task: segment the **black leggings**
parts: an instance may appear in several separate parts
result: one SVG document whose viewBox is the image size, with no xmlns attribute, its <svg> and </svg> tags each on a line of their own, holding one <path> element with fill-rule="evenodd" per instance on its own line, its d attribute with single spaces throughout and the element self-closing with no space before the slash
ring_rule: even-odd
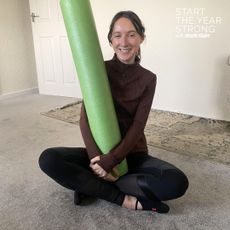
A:
<svg viewBox="0 0 230 230">
<path fill-rule="evenodd" d="M 132 195 L 138 198 L 151 199 L 151 193 L 160 200 L 163 201 L 178 198 L 184 194 L 188 187 L 188 180 L 183 172 L 171 164 L 143 153 L 138 153 L 132 154 L 127 157 L 129 172 L 125 175 L 121 177 L 115 182 L 109 182 L 96 176 L 89 166 L 90 162 L 85 148 L 77 148 L 58 147 L 54 148 L 49 148 L 42 153 L 39 159 L 40 168 L 49 176 L 61 185 L 69 189 L 74 190 L 86 195 L 106 200 L 110 202 L 122 205 L 125 195 Z M 144 183 L 145 189 L 142 189 L 139 182 Z"/>
</svg>

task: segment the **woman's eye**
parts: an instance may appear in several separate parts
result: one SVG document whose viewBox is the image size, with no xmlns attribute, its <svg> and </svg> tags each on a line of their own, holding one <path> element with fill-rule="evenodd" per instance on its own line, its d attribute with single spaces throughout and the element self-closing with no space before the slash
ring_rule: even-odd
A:
<svg viewBox="0 0 230 230">
<path fill-rule="evenodd" d="M 137 35 L 134 33 L 129 34 L 130 37 L 135 37 Z"/>
<path fill-rule="evenodd" d="M 112 36 L 114 37 L 112 38 L 120 38 L 122 36 L 118 34 L 116 34 Z"/>
</svg>

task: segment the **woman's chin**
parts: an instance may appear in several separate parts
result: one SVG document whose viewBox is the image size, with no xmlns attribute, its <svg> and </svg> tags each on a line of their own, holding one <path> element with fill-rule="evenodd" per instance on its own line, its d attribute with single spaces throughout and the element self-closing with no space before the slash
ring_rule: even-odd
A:
<svg viewBox="0 0 230 230">
<path fill-rule="evenodd" d="M 127 57 L 123 55 L 121 56 L 122 55 L 117 55 L 118 59 L 125 64 L 133 64 L 135 59 L 136 58 L 131 57 Z"/>
</svg>

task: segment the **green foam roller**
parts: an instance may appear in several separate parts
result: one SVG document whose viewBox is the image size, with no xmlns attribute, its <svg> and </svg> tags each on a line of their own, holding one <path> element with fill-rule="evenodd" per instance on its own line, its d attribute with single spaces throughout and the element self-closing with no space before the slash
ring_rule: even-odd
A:
<svg viewBox="0 0 230 230">
<path fill-rule="evenodd" d="M 120 142 L 121 138 L 119 127 L 114 106 L 103 57 L 100 46 L 92 11 L 89 0 L 61 0 L 60 3 L 66 29 L 74 61 L 76 67 L 81 90 L 88 119 L 90 128 L 95 141 L 103 154 L 106 154 Z M 127 172 L 127 163 L 124 159 L 117 168 L 121 176 Z"/>
</svg>

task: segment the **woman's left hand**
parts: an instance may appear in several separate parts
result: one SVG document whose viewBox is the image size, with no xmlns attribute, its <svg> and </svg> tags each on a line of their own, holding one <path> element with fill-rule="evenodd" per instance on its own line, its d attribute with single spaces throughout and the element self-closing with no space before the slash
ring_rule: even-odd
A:
<svg viewBox="0 0 230 230">
<path fill-rule="evenodd" d="M 100 156 L 95 156 L 97 157 L 92 158 L 90 162 L 90 166 L 94 173 L 98 176 L 108 181 L 115 181 L 119 178 L 114 177 L 111 173 L 108 173 L 99 165 L 96 163 L 100 160 Z"/>
<path fill-rule="evenodd" d="M 94 173 L 100 177 L 104 177 L 108 174 L 107 173 L 102 167 L 97 164 L 97 163 L 100 159 L 100 156 L 95 156 L 97 157 L 92 158 L 90 162 L 90 166 L 91 168 L 94 172 Z"/>
</svg>

